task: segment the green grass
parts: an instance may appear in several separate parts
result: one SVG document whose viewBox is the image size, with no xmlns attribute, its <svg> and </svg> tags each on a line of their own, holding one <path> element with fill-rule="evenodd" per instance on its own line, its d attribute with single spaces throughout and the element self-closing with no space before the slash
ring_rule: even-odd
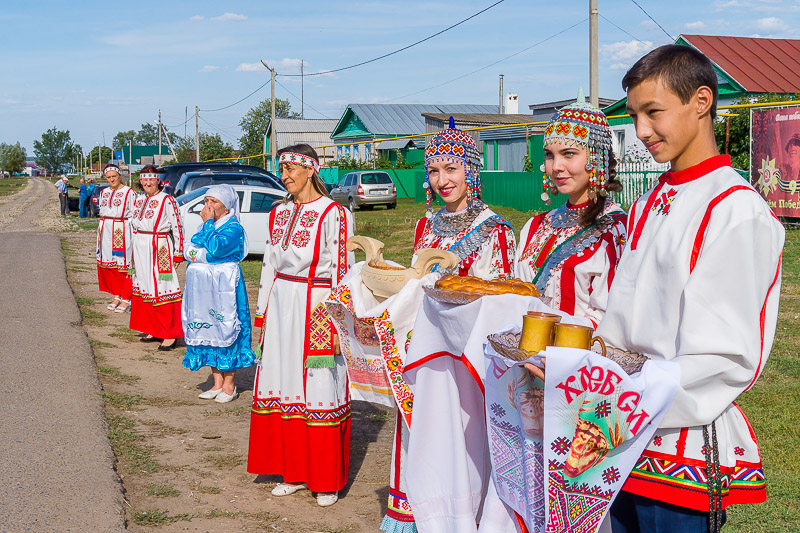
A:
<svg viewBox="0 0 800 533">
<path fill-rule="evenodd" d="M 28 181 L 28 177 L 14 177 L 10 178 L 0 178 L 0 197 L 13 194 L 23 189 L 27 185 Z"/>
<path fill-rule="evenodd" d="M 205 461 L 219 468 L 231 468 L 239 466 L 244 463 L 244 459 L 240 455 L 234 454 L 208 454 L 202 459 Z"/>
<path fill-rule="evenodd" d="M 192 519 L 192 515 L 187 514 L 169 515 L 166 510 L 159 510 L 148 510 L 144 511 L 132 510 L 131 515 L 135 524 L 140 525 L 158 527 L 180 521 L 188 521 Z"/>
<path fill-rule="evenodd" d="M 180 495 L 180 491 L 172 486 L 165 483 L 158 484 L 149 484 L 147 488 L 147 494 L 153 496 L 161 498 L 168 497 L 174 497 Z"/>
<path fill-rule="evenodd" d="M 115 330 L 107 334 L 111 337 L 119 338 L 127 342 L 137 342 L 139 338 L 137 333 L 134 332 L 127 327 L 123 326 L 116 326 Z"/>
<path fill-rule="evenodd" d="M 153 448 L 142 444 L 143 437 L 135 432 L 135 422 L 131 419 L 122 415 L 106 411 L 106 418 L 109 428 L 109 438 L 116 457 L 123 465 L 123 473 L 126 471 L 147 474 L 158 472 L 162 466 L 155 460 Z"/>
<path fill-rule="evenodd" d="M 107 391 L 102 393 L 103 398 L 106 403 L 107 404 L 118 409 L 128 410 L 142 403 L 143 397 L 139 394 L 127 394 Z"/>
<path fill-rule="evenodd" d="M 118 383 L 132 384 L 142 379 L 138 376 L 123 373 L 118 368 L 109 367 L 98 365 L 97 369 L 100 374 L 111 381 Z"/>
</svg>

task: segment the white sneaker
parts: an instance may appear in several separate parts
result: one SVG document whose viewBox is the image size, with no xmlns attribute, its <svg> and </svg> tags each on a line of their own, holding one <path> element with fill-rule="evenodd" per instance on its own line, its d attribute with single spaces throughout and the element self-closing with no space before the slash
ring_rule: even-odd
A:
<svg viewBox="0 0 800 533">
<path fill-rule="evenodd" d="M 324 507 L 331 506 L 335 504 L 338 500 L 338 490 L 337 492 L 325 493 L 318 493 L 316 498 L 318 506 Z"/>
<path fill-rule="evenodd" d="M 278 497 L 282 496 L 286 496 L 294 493 L 300 490 L 308 489 L 307 483 L 294 484 L 284 483 L 280 483 L 272 489 L 271 494 Z"/>
<path fill-rule="evenodd" d="M 225 403 L 235 400 L 239 395 L 235 388 L 232 394 L 228 394 L 221 391 L 221 388 L 220 391 L 216 396 L 214 400 L 218 403 Z"/>
<path fill-rule="evenodd" d="M 199 394 L 198 397 L 202 399 L 212 399 L 216 398 L 221 392 L 222 390 L 221 388 L 219 389 L 211 389 L 206 391 Z"/>
</svg>

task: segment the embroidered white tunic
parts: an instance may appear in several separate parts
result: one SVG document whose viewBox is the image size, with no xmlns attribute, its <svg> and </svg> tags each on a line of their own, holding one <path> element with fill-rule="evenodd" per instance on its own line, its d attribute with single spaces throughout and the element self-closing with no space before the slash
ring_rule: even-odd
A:
<svg viewBox="0 0 800 533">
<path fill-rule="evenodd" d="M 514 263 L 514 276 L 524 281 L 535 283 L 543 296 L 552 298 L 551 307 L 573 315 L 589 318 L 596 328 L 604 313 L 614 273 L 626 240 L 626 214 L 620 207 L 611 202 L 604 209 L 601 216 L 607 216 L 608 223 L 599 225 L 600 234 L 596 236 L 594 230 L 585 230 L 577 223 L 580 211 L 586 204 L 572 206 L 568 204 L 532 218 L 523 227 Z M 568 227 L 558 220 L 572 218 L 574 223 Z"/>
<path fill-rule="evenodd" d="M 129 187 L 124 185 L 115 191 L 108 187 L 101 192 L 99 202 L 101 219 L 98 224 L 96 253 L 98 267 L 108 269 L 115 269 L 126 274 L 131 265 L 132 249 L 131 216 L 133 216 L 136 193 Z"/>
<path fill-rule="evenodd" d="M 706 451 L 702 427 L 715 423 L 722 477 L 722 505 L 764 501 L 764 480 L 758 444 L 746 418 L 734 400 L 755 383 L 768 358 L 776 329 L 784 229 L 759 194 L 731 168 L 729 156 L 718 156 L 683 171 L 664 174 L 655 189 L 641 197 L 631 209 L 628 226 L 629 241 L 616 272 L 605 315 L 597 332 L 609 345 L 646 355 L 655 360 L 675 360 L 681 367 L 681 386 L 671 407 L 625 485 L 624 490 L 692 509 L 708 510 L 709 502 L 705 481 Z"/>
<path fill-rule="evenodd" d="M 352 216 L 348 210 L 325 196 L 311 202 L 279 204 L 270 213 L 270 238 L 266 244 L 256 312 L 256 327 L 264 326 L 261 344 L 262 356 L 257 366 L 252 409 L 248 471 L 257 474 L 281 474 L 287 482 L 307 482 L 311 490 L 325 492 L 339 490 L 346 484 L 349 461 L 349 398 L 344 357 L 333 355 L 333 335 L 335 331 L 324 304 L 334 286 L 343 278 L 352 262 L 353 254 L 346 251 L 346 240 L 352 233 Z"/>
<path fill-rule="evenodd" d="M 176 200 L 162 191 L 150 197 L 145 194 L 138 195 L 135 202 L 136 208 L 131 222 L 134 235 L 134 261 L 133 292 L 145 301 L 157 305 L 181 300 L 181 291 L 179 282 L 172 262 L 182 262 L 184 241 L 182 224 Z"/>
</svg>

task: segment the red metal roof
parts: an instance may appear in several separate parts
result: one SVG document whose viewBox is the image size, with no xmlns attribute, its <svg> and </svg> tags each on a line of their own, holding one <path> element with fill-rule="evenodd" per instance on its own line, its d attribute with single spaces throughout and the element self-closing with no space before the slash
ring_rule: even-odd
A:
<svg viewBox="0 0 800 533">
<path fill-rule="evenodd" d="M 791 93 L 800 92 L 800 40 L 697 35 L 681 35 L 681 37 L 707 56 L 721 69 L 732 78 L 748 92 L 759 93 Z"/>
</svg>

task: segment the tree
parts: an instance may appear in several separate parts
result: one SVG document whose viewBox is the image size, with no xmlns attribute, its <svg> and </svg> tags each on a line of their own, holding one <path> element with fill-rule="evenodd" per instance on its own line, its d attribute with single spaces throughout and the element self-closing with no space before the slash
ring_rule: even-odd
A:
<svg viewBox="0 0 800 533">
<path fill-rule="evenodd" d="M 218 133 L 213 134 L 201 133 L 200 134 L 200 161 L 206 161 L 214 159 L 228 158 L 234 156 L 234 149 L 232 145 L 223 141 Z"/>
<path fill-rule="evenodd" d="M 158 127 L 149 123 L 143 123 L 139 131 L 134 135 L 134 144 L 145 146 L 158 145 Z"/>
<path fill-rule="evenodd" d="M 36 158 L 36 162 L 45 169 L 48 174 L 56 174 L 61 172 L 65 163 L 67 163 L 71 160 L 73 153 L 73 145 L 69 131 L 61 131 L 53 127 L 42 134 L 41 140 L 34 140 L 34 154 Z"/>
<path fill-rule="evenodd" d="M 104 147 L 94 146 L 87 156 L 87 165 L 90 158 L 93 165 L 98 162 L 98 149 L 101 157 L 99 159 L 100 163 L 100 169 L 111 160 L 114 158 L 113 152 L 109 147 L 103 146 Z"/>
<path fill-rule="evenodd" d="M 243 133 L 239 140 L 240 155 L 244 156 L 251 156 L 263 153 L 264 145 L 264 136 L 266 132 L 271 112 L 271 99 L 265 99 L 247 112 L 240 121 L 239 125 Z M 288 100 L 276 98 L 275 102 L 277 118 L 291 118 L 296 119 L 302 116 L 298 113 L 291 111 L 291 105 Z M 262 163 L 253 158 L 249 163 Z"/>
<path fill-rule="evenodd" d="M 18 142 L 14 145 L 0 143 L 0 177 L 3 176 L 2 172 L 7 172 L 11 175 L 24 171 L 26 159 L 25 149 Z"/>
<path fill-rule="evenodd" d="M 715 136 L 720 153 L 726 153 L 726 144 L 732 160 L 733 167 L 738 169 L 749 170 L 750 166 L 750 109 L 746 108 L 730 110 L 739 116 L 733 117 L 721 117 L 714 126 Z M 737 100 L 735 104 L 744 104 L 796 100 L 800 99 L 800 93 L 788 94 L 774 94 L 770 93 L 756 96 L 744 96 Z M 730 121 L 730 133 L 728 138 L 727 131 L 727 121 Z"/>
<path fill-rule="evenodd" d="M 119 151 L 129 147 L 131 142 L 135 140 L 136 134 L 135 130 L 119 131 L 114 137 L 112 141 L 112 145 L 113 149 Z"/>
</svg>

